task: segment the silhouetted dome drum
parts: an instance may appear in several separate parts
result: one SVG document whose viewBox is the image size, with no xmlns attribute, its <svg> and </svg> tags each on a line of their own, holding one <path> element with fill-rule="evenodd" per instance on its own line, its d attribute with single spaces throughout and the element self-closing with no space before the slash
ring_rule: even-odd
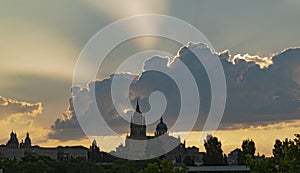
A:
<svg viewBox="0 0 300 173">
<path fill-rule="evenodd" d="M 161 116 L 160 122 L 161 123 L 157 124 L 156 129 L 156 135 L 161 135 L 167 132 L 168 129 L 166 124 L 163 122 L 163 118 Z"/>
</svg>

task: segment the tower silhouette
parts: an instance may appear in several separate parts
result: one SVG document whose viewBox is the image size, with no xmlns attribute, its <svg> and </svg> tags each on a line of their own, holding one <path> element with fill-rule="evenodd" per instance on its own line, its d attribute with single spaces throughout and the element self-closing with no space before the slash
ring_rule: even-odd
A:
<svg viewBox="0 0 300 173">
<path fill-rule="evenodd" d="M 139 103 L 137 98 L 135 113 L 134 111 L 134 113 L 131 118 L 130 129 L 130 133 L 129 138 L 136 139 L 145 139 L 147 138 L 146 133 L 146 129 L 145 118 L 142 113 L 140 109 Z"/>
</svg>

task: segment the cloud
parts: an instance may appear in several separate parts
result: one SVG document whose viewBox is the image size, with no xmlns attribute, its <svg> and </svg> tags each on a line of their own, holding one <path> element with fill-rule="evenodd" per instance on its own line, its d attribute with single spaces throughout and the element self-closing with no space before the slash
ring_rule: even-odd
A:
<svg viewBox="0 0 300 173">
<path fill-rule="evenodd" d="M 127 130 L 128 126 L 128 122 L 122 119 L 118 113 L 113 105 L 110 90 L 112 80 L 114 77 L 118 80 L 123 81 L 128 81 L 129 78 L 136 77 L 129 74 L 117 74 L 115 75 L 111 75 L 110 78 L 99 81 L 93 81 L 89 84 L 87 88 L 80 87 L 76 87 L 72 88 L 72 96 L 69 100 L 69 106 L 66 112 L 63 113 L 62 118 L 57 119 L 54 125 L 51 126 L 52 132 L 48 135 L 50 139 L 57 139 L 63 141 L 82 138 L 85 136 L 78 121 L 79 118 L 84 119 L 90 119 L 93 124 L 88 126 L 95 127 L 95 131 L 92 133 L 96 133 L 102 127 L 97 118 L 98 114 L 97 109 L 101 110 L 101 113 L 106 121 L 113 129 L 119 133 L 123 133 Z M 93 96 L 94 97 L 92 92 L 95 88 L 96 101 L 92 101 Z M 125 111 L 125 116 L 130 117 L 131 111 Z M 76 113 L 75 115 L 74 103 L 77 107 Z M 124 109 L 131 110 L 132 107 L 128 108 L 124 107 Z M 84 123 L 83 119 L 80 123 Z M 120 102 L 121 98 L 117 100 Z M 125 93 L 124 89 L 121 93 L 123 92 Z M 96 134 L 93 136 L 97 136 Z"/>
<path fill-rule="evenodd" d="M 38 119 L 43 112 L 43 107 L 41 102 L 34 103 L 30 103 L 25 101 L 20 101 L 13 99 L 0 96 L 0 130 L 3 134 L 0 139 L 0 143 L 6 143 L 9 138 L 9 135 L 12 129 L 18 134 L 19 140 L 25 136 L 28 131 L 34 143 L 36 138 L 43 139 L 50 131 L 39 124 Z"/>
<path fill-rule="evenodd" d="M 76 117 L 73 105 L 73 100 L 72 102 L 73 97 L 72 96 L 69 100 L 69 106 L 67 110 L 62 114 L 62 118 L 55 121 L 54 125 L 51 126 L 51 130 L 52 130 L 48 135 L 49 138 L 52 139 L 58 139 L 61 141 L 68 141 L 68 140 L 84 138 L 85 136 L 76 118 Z M 74 88 L 75 92 L 77 88 Z M 82 93 L 78 91 L 78 94 Z"/>
<path fill-rule="evenodd" d="M 246 61 L 247 62 L 252 62 L 259 66 L 261 69 L 266 68 L 267 68 L 271 65 L 273 64 L 272 57 L 261 57 L 257 55 L 252 56 L 248 54 L 243 55 L 239 54 L 235 55 L 233 57 L 229 57 L 228 60 L 230 62 L 233 64 L 236 64 L 237 61 L 242 60 Z"/>
<path fill-rule="evenodd" d="M 42 108 L 42 103 L 40 102 L 34 104 L 26 102 L 23 102 L 12 99 L 6 98 L 2 96 L 0 96 L 0 115 L 4 118 L 15 115 L 22 116 L 30 116 L 34 117 L 42 113 L 43 107 Z"/>
<path fill-rule="evenodd" d="M 107 124 L 115 133 L 128 133 L 129 129 L 129 121 L 135 104 L 135 99 L 139 97 L 142 112 L 146 115 L 147 122 L 151 122 L 147 127 L 148 132 L 154 132 L 157 121 L 150 121 L 163 116 L 170 130 L 179 116 L 181 101 L 187 106 L 188 110 L 192 110 L 195 103 L 188 97 L 183 98 L 181 90 L 176 82 L 181 83 L 184 88 L 192 84 L 186 81 L 186 77 L 183 64 L 188 67 L 196 83 L 201 100 L 198 118 L 193 130 L 201 131 L 206 120 L 210 108 L 211 96 L 210 83 L 205 69 L 195 56 L 189 49 L 192 47 L 202 52 L 204 56 L 215 58 L 219 58 L 223 66 L 227 83 L 227 101 L 223 118 L 219 128 L 227 130 L 265 126 L 274 123 L 299 119 L 300 93 L 300 58 L 300 48 L 288 49 L 269 58 L 263 58 L 258 56 L 240 55 L 231 56 L 228 50 L 218 53 L 212 53 L 209 48 L 202 44 L 190 44 L 181 48 L 176 57 L 170 58 L 155 56 L 148 59 L 144 62 L 143 73 L 140 75 L 134 75 L 129 73 L 119 74 L 114 74 L 103 80 L 90 82 L 88 87 L 76 87 L 72 89 L 72 96 L 68 110 L 63 115 L 63 119 L 58 119 L 52 127 L 52 132 L 48 137 L 63 140 L 80 138 L 84 136 L 80 128 L 80 125 L 96 127 L 85 132 L 93 136 L 111 135 L 114 134 L 101 129 Z M 161 93 L 166 101 L 165 109 L 160 115 L 156 109 L 162 106 L 162 97 L 151 95 L 157 91 Z M 116 82 L 118 87 L 116 96 L 111 96 L 112 81 Z M 98 109 L 107 123 L 102 125 L 97 116 Z M 172 129 L 176 131 L 184 131 L 189 128 L 192 124 L 186 124 L 177 129 Z M 194 112 L 193 111 L 185 113 L 185 118 L 189 119 Z M 72 99 L 76 105 L 78 109 L 75 115 Z M 188 95 L 195 94 L 194 90 L 186 93 Z M 159 71 L 151 70 L 152 68 L 159 69 Z M 129 91 L 125 89 L 130 85 Z M 67 136 L 67 132 L 73 133 Z M 79 124 L 77 119 L 81 120 Z"/>
</svg>

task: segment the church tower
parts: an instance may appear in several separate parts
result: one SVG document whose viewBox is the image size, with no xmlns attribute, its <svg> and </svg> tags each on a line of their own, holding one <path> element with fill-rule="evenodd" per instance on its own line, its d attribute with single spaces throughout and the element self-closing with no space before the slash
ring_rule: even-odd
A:
<svg viewBox="0 0 300 173">
<path fill-rule="evenodd" d="M 24 148 L 30 148 L 31 146 L 31 140 L 29 136 L 29 133 L 27 132 L 24 145 Z"/>
<path fill-rule="evenodd" d="M 137 99 L 136 108 L 136 109 L 134 113 L 131 118 L 130 129 L 130 136 L 127 138 L 138 139 L 147 139 L 146 133 L 146 129 L 145 118 L 142 114 L 142 112 L 141 112 L 138 100 Z"/>
<path fill-rule="evenodd" d="M 29 134 L 27 131 L 25 141 L 24 143 L 22 139 L 22 141 L 20 145 L 20 148 L 31 148 L 31 140 L 29 136 Z"/>
<path fill-rule="evenodd" d="M 19 144 L 17 136 L 17 134 L 12 131 L 10 135 L 10 138 L 6 145 L 6 147 L 11 148 L 19 148 Z"/>
</svg>

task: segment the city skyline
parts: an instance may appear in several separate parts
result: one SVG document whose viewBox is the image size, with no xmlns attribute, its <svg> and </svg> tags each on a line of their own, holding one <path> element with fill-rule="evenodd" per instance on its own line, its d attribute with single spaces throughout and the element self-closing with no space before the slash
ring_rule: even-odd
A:
<svg viewBox="0 0 300 173">
<path fill-rule="evenodd" d="M 172 81 L 160 74 L 149 75 L 146 71 L 154 66 L 158 68 L 180 74 L 181 69 L 176 67 L 179 58 L 200 71 L 194 80 L 200 84 L 202 79 L 207 80 L 202 67 L 194 66 L 189 53 L 183 47 L 195 47 L 206 51 L 207 55 L 217 57 L 223 66 L 227 84 L 227 101 L 223 118 L 217 131 L 212 134 L 222 141 L 223 151 L 227 154 L 236 148 L 240 148 L 243 140 L 254 139 L 258 153 L 271 156 L 275 139 L 293 138 L 295 133 L 300 133 L 300 58 L 300 35 L 298 34 L 300 27 L 298 20 L 300 3 L 295 0 L 264 2 L 256 0 L 252 2 L 230 0 L 226 2 L 210 1 L 197 1 L 183 2 L 175 0 L 146 2 L 94 1 L 54 1 L 43 3 L 37 1 L 25 2 L 1 1 L 0 12 L 1 25 L 0 34 L 0 81 L 0 143 L 5 145 L 12 130 L 16 131 L 20 137 L 29 132 L 34 144 L 47 147 L 81 145 L 90 146 L 91 142 L 82 130 L 75 116 L 72 99 L 81 98 L 87 103 L 96 104 L 90 99 L 92 85 L 84 85 L 72 88 L 73 75 L 78 58 L 84 46 L 93 35 L 110 24 L 126 17 L 147 14 L 157 14 L 171 16 L 189 23 L 202 32 L 213 46 L 214 50 L 199 42 L 187 42 L 183 45 L 167 39 L 146 36 L 125 41 L 112 50 L 105 65 L 97 72 L 97 99 L 104 104 L 99 104 L 112 128 L 118 135 L 105 136 L 98 137 L 106 142 L 98 143 L 101 150 L 108 152 L 125 140 L 128 131 L 127 120 L 134 111 L 135 99 L 140 96 L 141 111 L 153 115 L 147 117 L 147 134 L 155 133 L 155 127 L 162 115 L 170 130 L 175 123 L 179 105 L 177 90 Z M 201 109 L 193 130 L 185 140 L 188 146 L 198 146 L 204 152 L 203 142 L 199 136 L 212 132 L 202 132 L 203 124 L 209 109 L 209 87 L 201 83 Z M 134 78 L 129 101 L 132 105 L 124 104 L 125 99 L 109 99 L 107 87 L 111 82 L 113 77 L 125 81 Z M 134 26 L 123 26 L 128 30 L 147 30 L 147 28 L 164 29 L 161 25 L 152 26 L 150 21 Z M 168 94 L 164 97 L 156 93 L 161 102 L 152 100 L 148 92 L 152 92 L 155 87 Z M 184 138 L 188 125 L 179 130 L 169 131 L 171 136 Z M 158 51 L 135 55 L 132 60 L 121 66 L 120 61 L 146 50 L 160 50 Z M 160 106 L 165 106 L 166 112 L 160 109 L 150 110 Z M 169 106 L 162 103 L 165 99 L 169 102 Z M 186 118 L 190 117 L 192 113 L 187 111 Z M 151 76 L 161 77 L 152 81 Z M 116 102 L 118 111 L 112 108 Z M 187 102 L 192 108 L 194 103 Z M 91 110 L 88 104 L 86 111 Z"/>
</svg>

